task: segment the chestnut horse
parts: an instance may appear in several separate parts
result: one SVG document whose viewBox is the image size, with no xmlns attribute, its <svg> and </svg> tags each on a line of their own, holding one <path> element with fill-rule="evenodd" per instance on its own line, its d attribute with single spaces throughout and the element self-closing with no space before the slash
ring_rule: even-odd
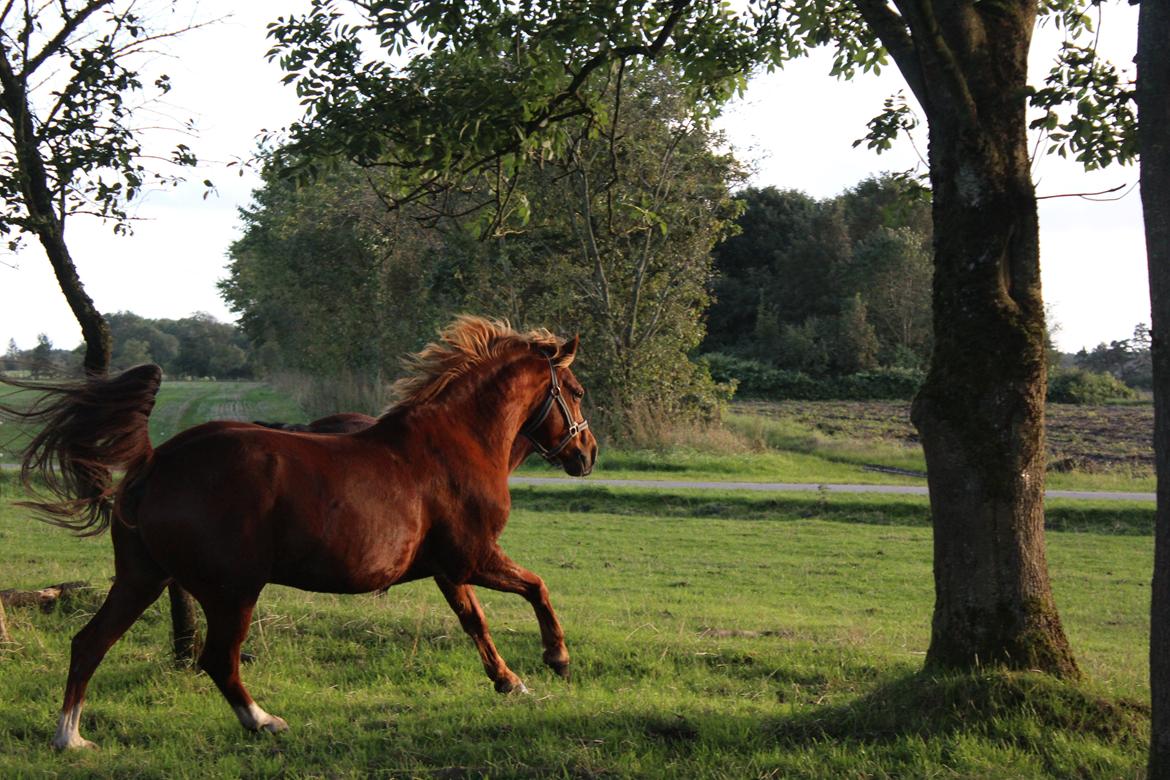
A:
<svg viewBox="0 0 1170 780">
<path fill-rule="evenodd" d="M 62 710 L 53 745 L 60 749 L 93 746 L 80 735 L 79 723 L 87 684 L 106 652 L 172 580 L 193 594 L 205 611 L 208 635 L 198 663 L 214 681 L 246 729 L 279 732 L 287 723 L 257 706 L 240 680 L 239 655 L 257 598 L 267 582 L 319 592 L 362 593 L 432 576 L 479 652 L 486 673 L 499 693 L 527 690 L 494 648 L 473 585 L 519 594 L 531 603 L 540 627 L 544 663 L 566 678 L 570 659 L 542 578 L 511 561 L 496 543 L 511 511 L 507 475 L 534 449 L 575 477 L 591 472 L 598 446 L 579 410 L 584 391 L 570 369 L 579 341 L 564 342 L 543 329 L 521 334 L 502 323 L 464 315 L 442 332 L 439 341 L 406 360 L 410 374 L 396 384 L 400 400 L 370 426 L 350 434 L 295 433 L 239 422 L 210 422 L 184 431 L 153 450 L 146 429 L 162 373 L 157 366 L 139 366 L 114 378 L 54 387 L 27 416 L 46 424 L 24 453 L 23 472 L 42 471 L 57 499 L 33 503 L 50 521 L 87 534 L 111 528 L 117 576 L 103 605 L 74 639 Z M 116 490 L 103 475 L 121 466 L 127 473 Z"/>
</svg>

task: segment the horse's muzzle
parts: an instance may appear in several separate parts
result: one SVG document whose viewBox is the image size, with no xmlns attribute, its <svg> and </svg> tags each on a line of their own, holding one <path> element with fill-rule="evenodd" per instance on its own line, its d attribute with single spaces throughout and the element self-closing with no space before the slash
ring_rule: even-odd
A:
<svg viewBox="0 0 1170 780">
<path fill-rule="evenodd" d="M 580 450 L 574 453 L 562 462 L 562 466 L 568 475 L 576 477 L 583 477 L 589 475 L 592 471 L 595 463 L 597 450 L 596 443 L 590 449 L 590 451 Z"/>
</svg>

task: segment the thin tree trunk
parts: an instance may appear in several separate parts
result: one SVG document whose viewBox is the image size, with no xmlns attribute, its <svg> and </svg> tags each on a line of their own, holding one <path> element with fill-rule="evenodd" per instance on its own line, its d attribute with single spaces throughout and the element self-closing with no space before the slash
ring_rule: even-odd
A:
<svg viewBox="0 0 1170 780">
<path fill-rule="evenodd" d="M 0 644 L 11 642 L 7 628 L 5 611 L 3 603 L 0 601 Z"/>
<path fill-rule="evenodd" d="M 192 666 L 202 648 L 197 626 L 195 601 L 189 593 L 173 582 L 168 589 L 171 611 L 173 635 L 173 651 L 176 664 L 182 666 Z"/>
<path fill-rule="evenodd" d="M 1155 402 L 1155 447 L 1157 479 L 1157 501 L 1155 531 L 1155 555 L 1151 607 L 1150 675 L 1152 716 L 1148 777 L 1159 780 L 1170 777 L 1170 440 L 1170 339 L 1166 338 L 1170 325 L 1170 59 L 1164 50 L 1170 37 L 1170 3 L 1150 0 L 1141 4 L 1137 53 L 1140 169 L 1151 300 L 1153 377 Z"/>
<path fill-rule="evenodd" d="M 11 122 L 15 157 L 20 171 L 23 200 L 28 213 L 29 227 L 37 236 L 53 269 L 63 294 L 81 328 L 86 348 L 83 367 L 88 376 L 104 376 L 108 373 L 111 356 L 111 338 L 108 324 L 84 288 L 64 237 L 64 216 L 55 209 L 49 176 L 36 141 L 36 133 L 27 99 L 26 84 L 13 71 L 6 50 L 0 53 L 0 104 Z M 195 611 L 191 604 L 191 597 L 175 584 L 170 589 L 172 606 L 184 605 L 172 614 L 176 660 L 180 664 L 193 662 L 194 643 L 187 641 L 196 634 Z M 188 655 L 179 655 L 181 648 Z"/>
</svg>

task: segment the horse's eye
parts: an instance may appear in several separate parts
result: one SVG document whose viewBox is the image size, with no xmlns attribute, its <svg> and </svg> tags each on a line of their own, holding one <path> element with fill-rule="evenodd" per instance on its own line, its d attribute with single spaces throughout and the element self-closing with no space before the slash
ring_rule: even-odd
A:
<svg viewBox="0 0 1170 780">
<path fill-rule="evenodd" d="M 585 392 L 583 389 L 575 388 L 571 390 L 572 395 L 579 400 L 584 398 Z"/>
</svg>

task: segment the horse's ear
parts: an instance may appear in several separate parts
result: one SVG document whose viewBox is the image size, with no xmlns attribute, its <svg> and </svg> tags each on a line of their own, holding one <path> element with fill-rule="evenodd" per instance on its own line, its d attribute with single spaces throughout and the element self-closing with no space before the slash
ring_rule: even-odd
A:
<svg viewBox="0 0 1170 780">
<path fill-rule="evenodd" d="M 555 357 L 556 365 L 561 368 L 567 367 L 573 362 L 579 343 L 579 334 L 574 336 L 571 340 L 565 342 L 558 349 Z"/>
</svg>

